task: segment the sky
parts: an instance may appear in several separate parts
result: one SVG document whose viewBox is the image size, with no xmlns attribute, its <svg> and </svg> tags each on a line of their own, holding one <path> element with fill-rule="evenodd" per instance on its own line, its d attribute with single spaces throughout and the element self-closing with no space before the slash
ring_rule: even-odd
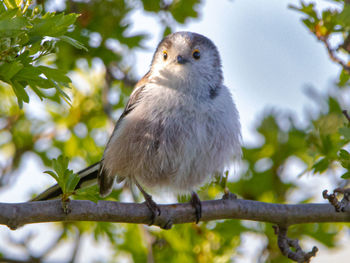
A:
<svg viewBox="0 0 350 263">
<path fill-rule="evenodd" d="M 207 0 L 199 9 L 202 17 L 198 20 L 191 20 L 184 26 L 177 26 L 176 30 L 193 31 L 207 36 L 216 44 L 221 55 L 223 66 L 225 85 L 230 88 L 240 114 L 244 144 L 256 143 L 256 136 L 253 132 L 255 121 L 266 109 L 277 109 L 281 111 L 291 111 L 296 112 L 296 118 L 302 122 L 302 113 L 310 108 L 310 100 L 305 95 L 305 87 L 311 86 L 323 92 L 327 92 L 339 73 L 339 67 L 331 62 L 325 49 L 306 28 L 301 22 L 301 14 L 288 8 L 289 4 L 299 5 L 299 1 L 291 0 L 223 0 L 219 1 Z M 154 31 L 153 37 L 144 43 L 148 50 L 137 50 L 135 58 L 136 74 L 140 77 L 147 72 L 155 47 L 162 37 L 158 24 L 159 20 L 152 15 L 146 15 L 136 11 L 130 18 L 134 25 L 130 32 Z M 10 188 L 0 192 L 0 202 L 15 202 L 28 200 L 29 192 L 38 191 L 50 183 L 44 174 L 30 161 L 23 170 L 34 170 L 32 178 L 22 174 Z M 342 262 L 350 256 L 350 248 L 337 251 L 329 251 L 323 247 L 319 247 L 320 251 L 312 263 Z M 89 251 L 93 241 L 86 239 L 79 254 L 79 262 L 90 262 L 91 258 L 100 259 L 107 250 L 102 248 L 102 244 L 92 244 L 100 248 L 94 256 Z M 36 232 L 39 227 L 45 229 L 45 237 L 56 235 L 49 229 L 48 224 L 38 224 L 24 227 L 17 231 L 11 233 L 18 237 L 29 231 Z M 250 251 L 247 246 L 242 246 L 242 250 L 246 255 L 239 259 L 239 263 L 255 262 L 254 251 Z M 310 182 L 318 184 L 322 187 L 330 188 L 327 180 L 317 178 L 317 182 L 310 179 L 306 183 L 301 180 L 300 184 L 306 189 Z M 52 255 L 52 259 L 59 259 L 63 260 L 68 248 L 62 247 Z M 262 241 L 254 236 L 248 235 L 243 238 L 245 244 L 249 244 L 255 240 Z M 7 228 L 0 226 L 0 236 L 6 235 L 10 232 Z M 314 1 L 320 7 L 329 6 L 329 1 Z M 315 241 L 306 242 L 305 246 L 311 248 Z M 0 247 L 6 246 L 5 241 L 0 239 Z M 36 250 L 44 249 L 46 244 L 41 244 Z M 317 195 L 318 189 L 312 189 Z M 349 239 L 345 237 L 345 242 L 349 243 Z"/>
<path fill-rule="evenodd" d="M 252 132 L 254 121 L 267 108 L 275 108 L 294 111 L 298 113 L 300 118 L 309 101 L 304 92 L 305 87 L 312 86 L 319 90 L 326 91 L 334 80 L 339 70 L 338 66 L 331 62 L 325 49 L 306 28 L 301 22 L 301 14 L 287 7 L 291 4 L 298 5 L 299 1 L 273 0 L 268 1 L 260 0 L 244 0 L 226 1 L 222 0 L 218 6 L 217 1 L 208 1 L 200 8 L 202 16 L 200 20 L 193 20 L 183 26 L 177 27 L 176 30 L 193 31 L 207 36 L 216 44 L 221 55 L 223 66 L 225 85 L 231 89 L 241 117 L 243 138 L 246 143 L 252 143 L 256 138 Z M 137 61 L 136 66 L 138 75 L 141 76 L 147 72 L 153 53 L 153 49 L 162 37 L 159 31 L 146 45 L 150 50 L 137 52 Z M 142 23 L 135 23 L 134 32 L 145 30 L 151 27 L 157 29 L 157 21 L 151 16 L 147 17 L 138 13 L 134 17 L 142 20 Z M 328 1 L 315 1 L 319 7 L 330 6 Z"/>
</svg>

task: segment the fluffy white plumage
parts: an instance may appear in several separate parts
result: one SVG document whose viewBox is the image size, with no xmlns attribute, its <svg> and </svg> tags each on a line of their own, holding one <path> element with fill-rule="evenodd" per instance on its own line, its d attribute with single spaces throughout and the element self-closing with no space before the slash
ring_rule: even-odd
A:
<svg viewBox="0 0 350 263">
<path fill-rule="evenodd" d="M 101 195 L 105 196 L 109 194 L 114 184 L 114 179 L 117 175 L 119 180 L 125 179 L 153 191 L 161 189 L 167 189 L 176 193 L 187 193 L 194 190 L 208 181 L 213 174 L 217 172 L 221 173 L 235 158 L 239 158 L 241 154 L 241 141 L 239 116 L 231 95 L 227 87 L 223 83 L 220 57 L 216 47 L 209 39 L 199 34 L 188 32 L 178 32 L 168 36 L 160 42 L 154 55 L 150 71 L 137 84 L 123 113 L 107 145 L 102 162 L 102 166 L 99 177 Z"/>
</svg>

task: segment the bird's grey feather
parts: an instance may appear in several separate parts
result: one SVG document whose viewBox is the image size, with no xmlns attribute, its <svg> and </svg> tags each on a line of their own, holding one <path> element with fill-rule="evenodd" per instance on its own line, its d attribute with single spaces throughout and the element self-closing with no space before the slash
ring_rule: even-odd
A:
<svg viewBox="0 0 350 263">
<path fill-rule="evenodd" d="M 116 176 L 126 179 L 131 182 L 136 181 L 141 185 L 151 190 L 168 189 L 173 192 L 187 193 L 197 188 L 204 183 L 216 172 L 221 172 L 231 164 L 234 157 L 238 158 L 241 154 L 240 143 L 241 142 L 239 116 L 229 91 L 223 84 L 220 56 L 214 44 L 207 38 L 196 33 L 184 32 L 178 32 L 167 37 L 159 44 L 153 58 L 150 71 L 142 81 L 143 87 L 138 99 L 131 109 L 117 125 L 105 150 L 102 169 L 104 176 L 110 178 L 108 182 L 110 187 L 105 193 L 110 192 L 113 182 L 112 178 Z M 201 56 L 199 60 L 192 58 L 193 49 L 201 50 Z M 179 63 L 177 58 L 180 54 L 187 63 Z M 168 56 L 164 59 L 164 49 Z"/>
<path fill-rule="evenodd" d="M 123 176 L 116 176 L 118 175 L 111 176 L 106 172 L 104 166 L 102 165 L 98 173 L 98 183 L 100 186 L 100 195 L 104 197 L 108 195 L 109 195 L 113 188 L 115 177 L 117 177 L 117 182 L 120 183 L 125 179 Z M 141 98 L 142 91 L 144 88 L 144 84 L 143 86 L 139 86 L 135 88 L 135 89 L 130 96 L 125 108 L 117 122 L 114 129 L 113 134 L 117 131 L 120 125 L 120 124 L 127 115 L 134 109 Z M 106 144 L 109 145 L 110 141 Z M 103 159 L 102 162 L 103 164 Z"/>
</svg>

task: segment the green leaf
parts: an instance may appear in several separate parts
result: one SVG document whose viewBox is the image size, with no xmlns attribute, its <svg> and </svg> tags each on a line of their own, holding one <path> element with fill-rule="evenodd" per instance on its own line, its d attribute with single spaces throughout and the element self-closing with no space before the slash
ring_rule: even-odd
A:
<svg viewBox="0 0 350 263">
<path fill-rule="evenodd" d="M 4 5 L 0 5 L 0 6 L 4 8 L 1 10 L 0 11 L 0 20 L 10 19 L 11 18 L 15 17 L 18 13 L 20 9 L 19 8 L 9 9 L 5 9 L 6 8 L 2 6 Z"/>
<path fill-rule="evenodd" d="M 72 13 L 67 15 L 62 14 L 56 15 L 53 13 L 46 13 L 42 18 L 34 20 L 34 24 L 33 27 L 30 31 L 30 35 L 33 37 L 34 36 L 45 36 L 58 37 L 66 33 L 70 25 L 74 24 L 74 23 L 79 15 L 77 14 Z"/>
<path fill-rule="evenodd" d="M 18 81 L 13 81 L 12 83 L 12 87 L 18 99 L 18 103 L 20 108 L 24 107 L 22 102 L 24 102 L 28 103 L 29 101 L 29 97 L 24 88 Z"/>
<path fill-rule="evenodd" d="M 29 84 L 31 88 L 36 94 L 40 99 L 42 101 L 45 96 L 36 86 L 35 82 L 32 82 L 28 81 Z"/>
<path fill-rule="evenodd" d="M 83 44 L 76 40 L 70 37 L 66 36 L 60 36 L 59 39 L 75 47 L 75 48 L 82 49 L 86 51 L 88 51 L 88 50 Z"/>
<path fill-rule="evenodd" d="M 23 81 L 28 80 L 37 80 L 42 77 L 38 76 L 42 73 L 38 68 L 31 65 L 27 65 L 27 66 L 23 68 L 16 74 L 16 78 L 19 80 Z"/>
<path fill-rule="evenodd" d="M 6 82 L 9 82 L 12 78 L 15 75 L 24 67 L 22 63 L 18 61 L 13 61 L 15 62 L 8 63 L 4 63 L 4 64 L 0 66 L 0 79 Z"/>
<path fill-rule="evenodd" d="M 61 155 L 57 159 L 53 159 L 53 167 L 58 174 L 62 176 L 64 176 L 63 175 L 65 171 L 68 167 L 69 162 L 69 158 Z"/>
<path fill-rule="evenodd" d="M 63 100 L 69 105 L 71 106 L 70 99 L 68 95 L 69 94 L 66 94 L 55 82 L 55 87 L 59 94 L 62 95 Z"/>
<path fill-rule="evenodd" d="M 52 166 L 55 172 L 51 171 L 46 171 L 44 172 L 50 175 L 55 179 L 62 190 L 62 191 L 64 198 L 66 198 L 70 195 L 72 194 L 80 179 L 80 177 L 72 171 L 73 170 L 68 169 L 69 160 L 68 158 L 63 156 L 59 156 L 57 159 L 53 159 L 52 162 Z"/>
<path fill-rule="evenodd" d="M 4 2 L 7 8 L 12 9 L 16 8 L 18 7 L 16 1 L 14 0 L 4 0 Z"/>
<path fill-rule="evenodd" d="M 347 151 L 343 149 L 342 148 L 339 152 L 339 156 L 341 159 L 350 160 L 350 153 Z"/>
<path fill-rule="evenodd" d="M 329 166 L 329 160 L 326 158 L 324 158 L 315 163 L 312 167 L 315 173 L 321 173 L 325 171 Z"/>
<path fill-rule="evenodd" d="M 134 35 L 123 39 L 123 42 L 130 48 L 132 48 L 140 46 L 140 42 L 144 39 L 146 38 L 146 36 L 142 34 L 136 34 L 138 35 Z"/>
<path fill-rule="evenodd" d="M 67 177 L 66 184 L 66 191 L 68 192 L 72 192 L 74 191 L 76 187 L 79 182 L 80 178 L 77 174 L 73 173 L 73 171 L 69 171 L 71 172 L 66 172 Z"/>
<path fill-rule="evenodd" d="M 345 173 L 340 177 L 344 179 L 349 179 L 350 177 L 350 172 L 347 172 Z"/>
<path fill-rule="evenodd" d="M 350 74 L 346 71 L 343 69 L 340 74 L 338 83 L 337 83 L 339 87 L 345 87 L 348 83 L 350 78 Z"/>
<path fill-rule="evenodd" d="M 15 18 L 10 18 L 2 20 L 0 20 L 0 33 L 1 37 L 13 37 L 20 33 L 25 28 L 28 23 L 27 19 L 24 17 L 13 17 Z"/>
<path fill-rule="evenodd" d="M 183 24 L 188 17 L 192 17 L 194 18 L 198 16 L 198 12 L 194 9 L 195 5 L 199 2 L 196 0 L 179 0 L 177 1 L 173 1 L 170 8 L 170 11 L 176 21 Z"/>
<path fill-rule="evenodd" d="M 23 65 L 27 65 L 32 63 L 33 62 L 33 58 L 31 56 L 30 58 L 29 52 L 28 50 L 24 52 L 17 57 L 18 61 L 20 61 Z"/>
<path fill-rule="evenodd" d="M 314 31 L 315 25 L 315 23 L 309 19 L 305 18 L 307 19 L 302 19 L 303 24 L 312 31 Z"/>
<path fill-rule="evenodd" d="M 337 18 L 338 18 L 338 22 L 345 27 L 350 27 L 350 6 L 349 4 L 345 4 L 344 8 L 340 14 L 339 14 Z"/>
<path fill-rule="evenodd" d="M 342 111 L 342 110 L 341 106 L 340 106 L 338 101 L 334 98 L 333 97 L 329 97 L 328 102 L 329 108 L 329 112 L 331 113 L 335 112 L 333 113 L 341 113 Z"/>
<path fill-rule="evenodd" d="M 346 127 L 340 127 L 342 128 L 338 128 L 340 129 L 338 130 L 341 135 L 345 137 L 345 139 L 350 140 L 350 128 Z"/>
<path fill-rule="evenodd" d="M 289 8 L 303 13 L 306 14 L 316 20 L 318 17 L 315 9 L 315 5 L 314 3 L 310 3 L 306 4 L 303 2 L 301 2 L 301 7 L 297 7 L 292 5 L 289 5 Z"/>
<path fill-rule="evenodd" d="M 156 12 L 160 11 L 160 0 L 142 0 L 143 6 L 145 11 Z"/>
<path fill-rule="evenodd" d="M 38 95 L 40 99 L 47 98 L 57 101 L 60 96 L 56 95 L 55 96 L 47 95 L 40 90 L 45 89 L 55 88 L 58 94 L 69 104 L 70 100 L 68 96 L 62 89 L 62 87 L 68 87 L 71 82 L 70 78 L 66 76 L 66 72 L 61 70 L 45 66 L 34 66 L 34 62 L 39 60 L 43 56 L 51 54 L 56 50 L 54 48 L 57 41 L 62 40 L 77 48 L 87 50 L 79 41 L 64 35 L 74 23 L 79 14 L 63 14 L 47 13 L 41 17 L 41 9 L 37 6 L 33 9 L 27 9 L 28 14 L 14 5 L 22 2 L 19 0 L 9 0 L 5 3 L 14 9 L 6 8 L 0 4 L 0 36 L 0 80 L 1 80 L 11 85 L 17 97 L 19 106 L 22 107 L 24 102 L 29 102 L 29 97 L 25 89 L 28 85 Z M 46 36 L 50 36 L 54 38 L 43 41 Z M 26 50 L 20 54 L 19 50 Z"/>
<path fill-rule="evenodd" d="M 76 199 L 85 200 L 89 200 L 94 202 L 97 203 L 101 198 L 99 195 L 98 187 L 99 186 L 95 185 L 90 187 L 81 188 L 75 191 L 74 198 Z"/>
<path fill-rule="evenodd" d="M 172 29 L 168 26 L 166 27 L 165 28 L 163 32 L 163 37 L 164 37 L 172 33 Z"/>
<path fill-rule="evenodd" d="M 344 167 L 344 168 L 349 170 L 350 168 L 350 153 L 344 149 L 340 149 L 342 150 L 339 150 L 339 155 L 338 153 L 340 164 L 341 162 L 342 167 Z"/>
<path fill-rule="evenodd" d="M 15 79 L 19 81 L 23 81 L 27 83 L 32 81 L 36 83 L 40 88 L 44 88 L 46 89 L 55 87 L 55 85 L 52 80 L 48 79 L 46 79 L 40 76 L 43 72 L 37 67 L 31 66 L 32 65 L 27 65 L 27 66 L 20 70 L 14 77 Z"/>
<path fill-rule="evenodd" d="M 44 173 L 46 173 L 52 176 L 56 181 L 58 183 L 59 180 L 57 175 L 52 171 L 44 171 Z"/>
<path fill-rule="evenodd" d="M 71 82 L 70 78 L 66 76 L 64 71 L 57 69 L 52 68 L 44 66 L 35 67 L 40 71 L 49 79 L 50 79 L 54 80 L 58 82 L 69 83 Z"/>
</svg>

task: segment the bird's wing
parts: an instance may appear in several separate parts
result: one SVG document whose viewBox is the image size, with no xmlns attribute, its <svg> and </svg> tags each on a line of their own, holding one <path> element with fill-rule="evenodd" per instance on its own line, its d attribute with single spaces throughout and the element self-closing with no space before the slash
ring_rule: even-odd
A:
<svg viewBox="0 0 350 263">
<path fill-rule="evenodd" d="M 142 91 L 144 90 L 145 86 L 146 85 L 141 85 L 143 86 L 137 86 L 131 94 L 127 103 L 120 117 L 116 123 L 114 130 L 112 134 L 113 135 L 118 128 L 122 120 L 135 108 L 137 104 L 140 100 Z M 108 143 L 107 144 L 108 146 Z"/>
<path fill-rule="evenodd" d="M 130 97 L 124 110 L 116 124 L 113 132 L 112 135 L 109 140 L 106 147 L 107 148 L 111 140 L 111 139 L 118 129 L 123 119 L 136 107 L 142 96 L 142 92 L 144 89 L 146 85 L 139 85 L 141 86 L 136 86 L 136 87 L 130 96 Z M 113 188 L 115 175 L 111 175 L 107 173 L 106 172 L 104 168 L 103 162 L 103 158 L 102 160 L 102 164 L 98 173 L 98 183 L 100 187 L 100 195 L 102 196 L 106 196 L 111 192 Z M 117 179 L 116 179 L 118 183 L 122 182 L 125 178 L 123 177 L 117 176 Z"/>
<path fill-rule="evenodd" d="M 102 175 L 101 162 L 98 162 L 76 173 L 80 176 L 80 180 L 75 189 L 79 189 L 87 186 L 96 184 L 97 180 L 96 179 Z M 140 99 L 142 90 L 144 89 L 145 85 L 136 85 L 136 87 L 132 93 L 123 112 L 120 117 L 115 126 L 114 131 L 116 131 L 122 120 L 126 116 L 133 110 Z M 62 193 L 62 191 L 58 184 L 56 184 L 49 188 L 29 201 L 40 201 L 54 199 L 59 197 Z M 119 182 L 123 181 L 124 178 L 118 178 L 117 181 Z"/>
<path fill-rule="evenodd" d="M 145 89 L 146 85 L 146 84 L 150 82 L 150 77 L 151 73 L 150 71 L 146 73 L 143 78 L 139 80 L 137 84 L 136 83 L 135 88 L 131 94 L 127 103 L 122 114 L 121 115 L 115 126 L 114 130 L 116 130 L 118 127 L 123 118 L 127 115 L 135 108 L 141 97 L 141 94 L 144 89 Z"/>
</svg>

